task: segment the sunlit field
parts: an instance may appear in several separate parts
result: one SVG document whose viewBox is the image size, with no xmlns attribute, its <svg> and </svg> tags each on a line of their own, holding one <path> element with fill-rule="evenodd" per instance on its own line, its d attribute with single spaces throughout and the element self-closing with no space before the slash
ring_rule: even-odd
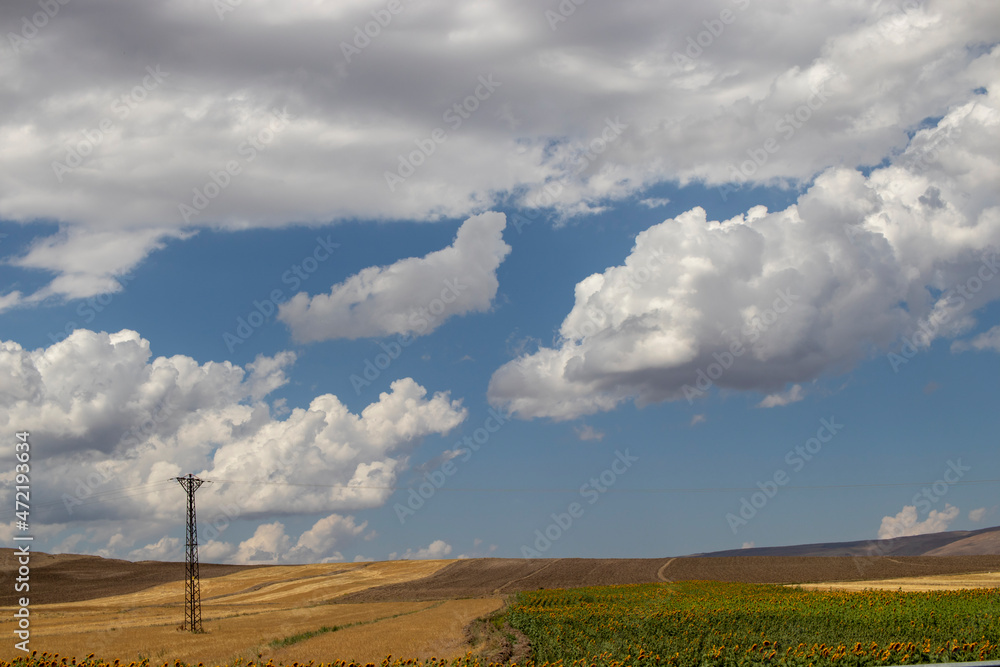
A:
<svg viewBox="0 0 1000 667">
<path fill-rule="evenodd" d="M 464 653 L 462 629 L 473 619 L 500 607 L 500 598 L 430 602 L 383 602 L 339 604 L 332 601 L 341 595 L 383 584 L 403 582 L 427 576 L 449 563 L 445 561 L 404 561 L 367 564 L 337 564 L 260 568 L 205 580 L 201 582 L 204 635 L 178 631 L 183 617 L 184 582 L 178 581 L 129 594 L 71 603 L 32 606 L 32 649 L 79 660 L 90 654 L 112 661 L 184 662 L 214 664 L 272 656 L 291 662 L 312 651 L 359 660 L 378 660 L 388 654 L 402 651 L 415 658 L 454 657 Z M 11 659 L 20 655 L 11 642 L 2 647 L 1 657 Z M 13 626 L 13 614 L 6 614 L 0 628 L 9 635 Z M 410 632 L 388 631 L 405 623 Z"/>
<path fill-rule="evenodd" d="M 507 621 L 531 640 L 535 662 L 615 667 L 622 665 L 883 665 L 1000 659 L 1000 589 L 924 592 L 865 591 L 857 592 L 817 592 L 779 586 L 713 582 L 682 582 L 676 583 L 520 593 L 507 614 Z"/>
</svg>

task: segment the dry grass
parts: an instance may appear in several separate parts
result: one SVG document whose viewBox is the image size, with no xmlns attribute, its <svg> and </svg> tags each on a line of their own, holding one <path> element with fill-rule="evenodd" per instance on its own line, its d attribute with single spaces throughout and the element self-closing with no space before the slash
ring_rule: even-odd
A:
<svg viewBox="0 0 1000 667">
<path fill-rule="evenodd" d="M 352 659 L 361 662 L 379 662 L 388 655 L 409 658 L 425 659 L 433 657 L 448 659 L 463 656 L 469 649 L 465 637 L 465 627 L 475 619 L 498 609 L 503 605 L 501 598 L 480 598 L 425 603 L 422 611 L 383 620 L 372 624 L 348 628 L 320 635 L 284 648 L 265 653 L 264 657 L 279 660 L 285 663 L 328 660 L 332 658 Z M 368 603 L 398 609 L 398 614 L 407 603 Z"/>
<path fill-rule="evenodd" d="M 953 590 L 981 588 L 1000 588 L 1000 572 L 957 575 L 942 575 L 853 582 L 835 582 L 804 584 L 797 585 L 803 589 L 814 590 L 834 590 L 857 591 L 868 589 L 885 590 L 920 591 Z"/>
<path fill-rule="evenodd" d="M 196 635 L 177 630 L 183 619 L 184 583 L 175 581 L 134 593 L 71 603 L 31 606 L 32 649 L 80 657 L 91 653 L 114 659 L 132 660 L 147 657 L 154 661 L 227 662 L 239 657 L 256 657 L 257 653 L 268 650 L 268 642 L 329 626 L 369 622 L 403 612 L 418 611 L 431 605 L 425 602 L 395 603 L 331 604 L 335 597 L 376 585 L 405 582 L 430 575 L 445 565 L 447 561 L 401 561 L 369 564 L 336 564 L 278 567 L 248 570 L 202 582 L 202 616 L 206 634 Z M 12 613 L 4 611 L 0 631 L 10 633 L 13 628 Z M 9 659 L 18 654 L 10 642 L 0 646 L 0 657 Z"/>
</svg>

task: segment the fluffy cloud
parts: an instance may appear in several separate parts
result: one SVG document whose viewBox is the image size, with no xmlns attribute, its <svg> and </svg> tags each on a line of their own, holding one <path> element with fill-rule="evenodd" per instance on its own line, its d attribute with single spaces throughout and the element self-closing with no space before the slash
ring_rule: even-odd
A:
<svg viewBox="0 0 1000 667">
<path fill-rule="evenodd" d="M 122 286 L 124 275 L 150 253 L 163 247 L 169 238 L 187 238 L 192 234 L 177 230 L 158 228 L 121 231 L 106 231 L 77 226 L 65 228 L 55 235 L 37 239 L 24 254 L 9 261 L 11 265 L 30 269 L 57 270 L 61 273 L 47 286 L 24 298 L 25 303 L 37 303 L 53 295 L 68 298 L 84 298 L 98 294 L 119 292 Z M 0 302 L 0 312 L 5 306 Z"/>
<path fill-rule="evenodd" d="M 800 384 L 795 384 L 786 392 L 773 394 L 766 396 L 757 406 L 762 408 L 781 407 L 803 400 L 805 395 Z"/>
<path fill-rule="evenodd" d="M 981 507 L 970 511 L 968 515 L 969 520 L 977 523 L 983 520 L 987 512 L 987 508 Z"/>
<path fill-rule="evenodd" d="M 960 513 L 958 508 L 947 503 L 943 511 L 931 510 L 924 521 L 919 521 L 916 506 L 910 505 L 905 506 L 896 516 L 883 516 L 878 534 L 878 539 L 889 539 L 898 537 L 913 536 L 946 531 L 951 523 Z"/>
<path fill-rule="evenodd" d="M 764 402 L 778 405 L 799 395 L 787 384 L 811 381 L 826 373 L 843 372 L 864 357 L 905 344 L 913 354 L 939 337 L 955 337 L 975 326 L 975 310 L 1000 297 L 997 252 L 1000 247 L 1000 160 L 1000 78 L 993 72 L 987 79 L 994 84 L 989 93 L 951 110 L 936 125 L 919 132 L 896 161 L 865 176 L 854 170 L 836 168 L 825 171 L 792 207 L 773 213 L 760 206 L 724 222 L 709 221 L 699 207 L 641 232 L 624 264 L 587 277 L 575 287 L 575 304 L 562 323 L 557 344 L 517 358 L 500 368 L 490 381 L 489 399 L 526 417 L 572 418 L 610 409 L 631 398 L 640 403 L 705 396 L 712 386 L 781 395 Z"/>
<path fill-rule="evenodd" d="M 602 440 L 606 434 L 602 431 L 596 429 L 590 425 L 584 424 L 574 428 L 574 432 L 581 441 Z"/>
<path fill-rule="evenodd" d="M 334 548 L 361 535 L 367 526 L 367 521 L 357 525 L 352 516 L 343 516 L 332 514 L 315 523 L 310 529 L 302 533 L 295 546 L 289 553 L 287 560 L 294 562 L 332 562 L 344 560 L 342 554 Z"/>
<path fill-rule="evenodd" d="M 111 8 L 100 4 L 61 11 L 38 30 L 31 26 L 36 0 L 13 0 L 0 4 L 0 22 L 8 26 L 0 85 L 11 100 L 0 123 L 0 219 L 59 222 L 66 241 L 42 241 L 30 264 L 56 274 L 38 294 L 0 294 L 0 306 L 35 301 L 43 295 L 85 296 L 115 287 L 98 253 L 82 254 L 71 274 L 43 246 L 59 245 L 67 256 L 109 232 L 121 241 L 121 271 L 169 237 L 203 225 L 235 229 L 359 218 L 431 219 L 464 216 L 513 196 L 529 206 L 549 203 L 566 214 L 589 212 L 657 182 L 801 181 L 834 164 L 875 164 L 907 143 L 906 129 L 937 116 L 977 86 L 974 60 L 993 41 L 1000 8 L 994 2 L 830 3 L 823 0 L 689 3 L 634 0 L 581 7 L 553 30 L 545 9 L 531 0 L 477 3 L 475 9 L 442 0 L 407 5 L 369 46 L 348 60 L 340 46 L 373 17 L 365 3 L 309 3 L 291 7 L 277 0 L 242 3 L 220 21 L 212 3 L 194 0 Z M 736 20 L 697 53 L 684 53 L 722 8 L 733 9 Z M 748 178 L 741 164 L 771 140 L 779 142 Z M 601 132 L 618 116 L 628 129 L 605 144 Z M 452 110 L 478 91 L 482 99 L 466 119 Z M 414 166 L 414 173 L 390 192 L 385 176 Z M 794 117 L 807 101 L 821 99 L 804 124 Z M 761 42 L 782 34 L 781 49 L 763 52 Z M 444 141 L 430 139 L 440 127 Z"/>
<path fill-rule="evenodd" d="M 252 537 L 240 543 L 237 552 L 235 560 L 240 563 L 263 562 L 276 563 L 280 561 L 284 555 L 288 553 L 291 539 L 286 534 L 284 525 L 278 521 L 262 524 L 257 527 Z"/>
<path fill-rule="evenodd" d="M 198 506 L 203 536 L 210 544 L 235 521 L 275 515 L 329 515 L 281 550 L 301 560 L 328 557 L 336 542 L 365 528 L 330 512 L 377 507 L 385 503 L 413 448 L 428 434 L 445 434 L 462 422 L 468 412 L 444 392 L 431 396 L 409 377 L 393 382 L 390 390 L 355 415 L 332 394 L 316 396 L 306 409 L 296 408 L 279 420 L 263 399 L 286 381 L 284 370 L 295 361 L 292 353 L 259 358 L 244 369 L 226 362 L 201 364 L 183 355 L 153 358 L 149 343 L 135 332 L 99 333 L 81 329 L 49 347 L 30 351 L 11 341 L 0 342 L 0 427 L 28 430 L 47 446 L 32 458 L 46 469 L 46 474 L 33 482 L 39 496 L 61 500 L 35 506 L 36 524 L 74 523 L 91 544 L 105 544 L 126 525 L 134 539 L 159 538 L 183 511 L 183 494 L 171 477 L 190 471 L 213 482 L 198 490 Z M 274 528 L 239 548 L 237 558 L 247 559 L 280 543 Z M 229 558 L 235 551 L 219 541 L 209 551 Z M 171 545 L 162 542 L 142 549 L 165 550 Z"/>
<path fill-rule="evenodd" d="M 177 560 L 184 554 L 184 549 L 180 539 L 165 536 L 155 543 L 150 544 L 144 547 L 132 551 L 128 554 L 130 559 L 138 561 L 146 560 L 165 561 Z"/>
<path fill-rule="evenodd" d="M 401 555 L 395 552 L 389 555 L 388 560 L 398 560 L 442 559 L 447 557 L 452 551 L 452 546 L 444 541 L 439 539 L 432 542 L 426 547 L 415 550 L 409 549 Z"/>
<path fill-rule="evenodd" d="M 953 352 L 960 352 L 973 350 L 977 351 L 992 350 L 1000 353 L 1000 326 L 996 326 L 968 341 L 956 341 L 952 344 L 951 348 Z"/>
<path fill-rule="evenodd" d="M 452 245 L 419 258 L 406 258 L 386 267 L 369 267 L 333 286 L 329 294 L 311 296 L 301 292 L 280 307 L 279 318 L 289 326 L 296 340 L 303 342 L 343 338 L 377 337 L 398 334 L 424 335 L 432 332 L 450 317 L 488 309 L 498 289 L 496 270 L 512 248 L 503 241 L 502 234 L 506 221 L 505 214 L 489 212 L 469 218 L 461 226 Z"/>
</svg>

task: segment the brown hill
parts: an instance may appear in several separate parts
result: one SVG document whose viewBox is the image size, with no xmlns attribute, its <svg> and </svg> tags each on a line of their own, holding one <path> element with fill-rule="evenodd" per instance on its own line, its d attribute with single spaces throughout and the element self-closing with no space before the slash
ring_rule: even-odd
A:
<svg viewBox="0 0 1000 667">
<path fill-rule="evenodd" d="M 952 531 L 880 540 L 826 543 L 728 550 L 693 555 L 700 557 L 741 557 L 754 556 L 823 557 L 848 556 L 853 557 L 892 556 L 1000 555 L 1000 526 L 972 531 Z"/>
<path fill-rule="evenodd" d="M 150 561 L 133 562 L 125 560 L 107 559 L 96 556 L 68 554 L 53 555 L 42 552 L 32 552 L 30 556 L 29 592 L 14 592 L 19 564 L 13 548 L 0 548 L 0 605 L 15 605 L 19 597 L 28 597 L 33 604 L 77 601 L 134 592 L 161 584 L 185 579 L 185 564 Z M 200 564 L 201 578 L 211 578 L 259 566 Z"/>
<path fill-rule="evenodd" d="M 338 598 L 337 602 L 371 602 L 397 600 L 433 600 L 483 596 L 544 588 L 564 588 L 592 585 L 608 585 L 656 582 L 658 569 L 669 559 L 516 559 L 485 558 L 479 559 L 458 560 L 428 577 L 413 581 L 376 587 Z"/>
<path fill-rule="evenodd" d="M 370 588 L 337 598 L 338 603 L 401 600 L 435 600 L 486 596 L 533 589 L 642 583 L 670 580 L 700 579 L 765 583 L 798 583 L 851 581 L 1000 571 L 1000 527 L 973 531 L 957 531 L 877 541 L 818 544 L 736 550 L 688 557 L 641 559 L 477 559 L 456 561 L 424 578 Z M 183 580 L 185 573 L 184 563 L 137 562 L 71 554 L 57 555 L 32 552 L 29 599 L 35 604 L 76 601 L 135 592 L 160 584 Z M 0 605 L 14 605 L 22 593 L 14 591 L 18 565 L 13 549 L 0 549 Z M 262 566 L 201 564 L 201 577 L 210 578 Z"/>
<path fill-rule="evenodd" d="M 990 529 L 986 531 L 978 531 L 967 537 L 931 550 L 925 555 L 932 556 L 947 556 L 989 554 L 1000 554 L 1000 529 Z"/>
<path fill-rule="evenodd" d="M 425 578 L 368 589 L 337 598 L 337 602 L 422 601 L 484 596 L 545 588 L 560 588 L 689 580 L 710 580 L 776 584 L 847 581 L 979 572 L 1000 570 L 1000 556 L 882 557 L 685 557 L 665 559 L 480 559 L 457 561 Z"/>
</svg>

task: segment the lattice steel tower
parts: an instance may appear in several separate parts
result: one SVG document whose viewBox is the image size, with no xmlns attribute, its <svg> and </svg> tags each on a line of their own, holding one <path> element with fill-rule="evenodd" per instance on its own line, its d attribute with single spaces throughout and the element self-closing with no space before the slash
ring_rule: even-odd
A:
<svg viewBox="0 0 1000 667">
<path fill-rule="evenodd" d="M 181 629 L 197 633 L 203 632 L 201 619 L 200 598 L 200 580 L 197 541 L 197 533 L 195 503 L 195 494 L 197 490 L 205 481 L 198 478 L 189 473 L 186 477 L 179 477 L 175 478 L 187 492 L 187 519 L 185 619 Z"/>
</svg>

